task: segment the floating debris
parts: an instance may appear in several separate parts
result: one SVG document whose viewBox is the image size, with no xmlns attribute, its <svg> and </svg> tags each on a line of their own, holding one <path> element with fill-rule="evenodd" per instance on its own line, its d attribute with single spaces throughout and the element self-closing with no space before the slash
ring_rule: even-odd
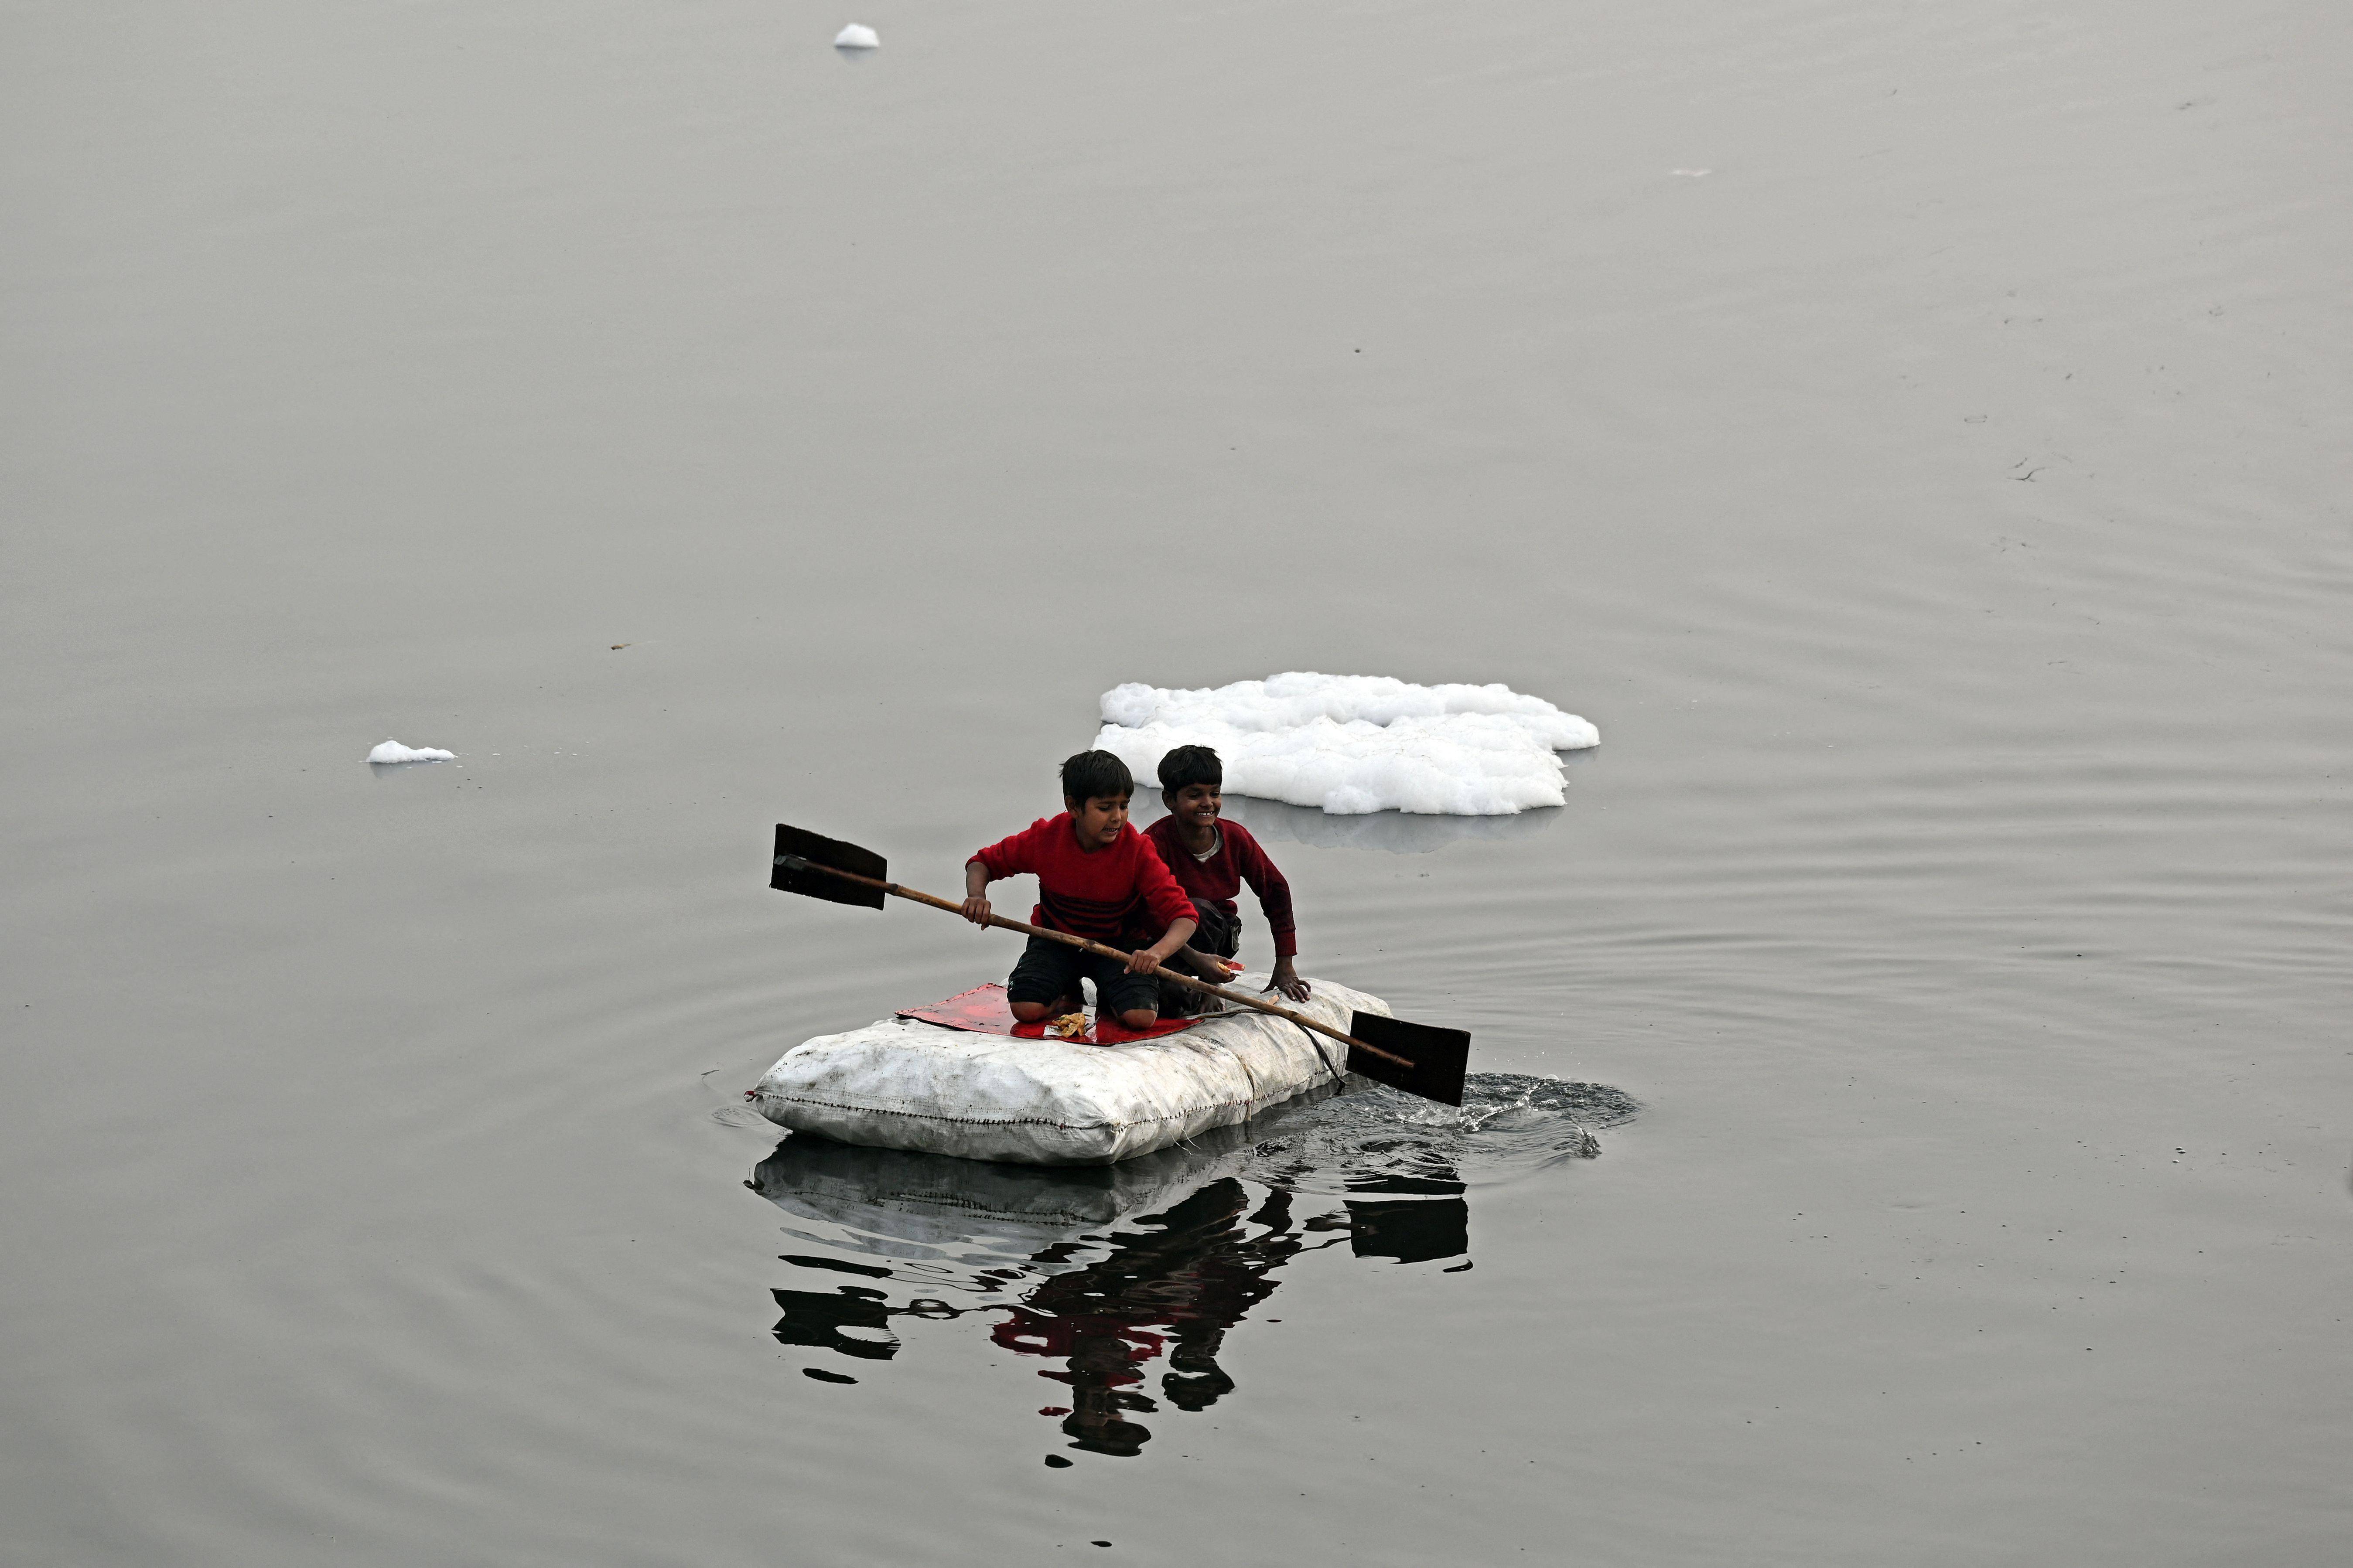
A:
<svg viewBox="0 0 2353 1568">
<path fill-rule="evenodd" d="M 388 765 L 453 761 L 456 754 L 451 751 L 431 748 L 410 748 L 394 740 L 388 739 L 370 751 L 367 760 L 371 764 Z"/>
</svg>

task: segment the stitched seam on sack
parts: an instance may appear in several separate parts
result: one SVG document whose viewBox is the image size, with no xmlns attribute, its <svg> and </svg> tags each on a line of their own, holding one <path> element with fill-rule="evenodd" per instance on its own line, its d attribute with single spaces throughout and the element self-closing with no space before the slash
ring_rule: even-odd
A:
<svg viewBox="0 0 2353 1568">
<path fill-rule="evenodd" d="M 1064 1130 L 1124 1129 L 1186 1119 L 1205 1111 L 1258 1103 L 1258 1097 L 1229 1101 L 1211 1102 L 1194 1109 L 1133 1121 L 1106 1121 L 1088 1123 L 1067 1123 L 1042 1118 L 970 1118 L 885 1106 L 860 1105 L 824 1100 L 809 1097 L 755 1090 L 756 1099 L 806 1104 L 828 1109 L 871 1114 L 896 1115 L 914 1119 L 981 1126 L 1050 1126 Z"/>
</svg>

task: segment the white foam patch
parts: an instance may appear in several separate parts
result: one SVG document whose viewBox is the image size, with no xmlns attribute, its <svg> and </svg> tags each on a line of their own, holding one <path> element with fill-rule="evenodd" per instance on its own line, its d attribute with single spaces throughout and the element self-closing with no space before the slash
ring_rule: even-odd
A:
<svg viewBox="0 0 2353 1568">
<path fill-rule="evenodd" d="M 1219 752 L 1229 791 L 1348 816 L 1390 809 L 1429 815 L 1495 816 L 1566 803 L 1559 751 L 1589 748 L 1600 740 L 1595 725 L 1548 702 L 1497 684 L 1420 686 L 1384 677 L 1336 677 L 1294 672 L 1212 689 L 1159 689 L 1131 682 L 1104 694 L 1096 747 L 1118 754 L 1146 788 L 1156 779 L 1159 758 L 1178 744 L 1204 744 Z"/>
<path fill-rule="evenodd" d="M 1100 710 L 1104 722 L 1126 727 L 1220 720 L 1240 730 L 1270 731 L 1301 726 L 1320 716 L 1343 723 L 1359 720 L 1385 727 L 1403 718 L 1467 714 L 1508 716 L 1551 750 L 1585 749 L 1599 743 L 1597 727 L 1542 699 L 1514 692 L 1501 683 L 1419 685 L 1388 677 L 1329 676 L 1313 672 L 1289 672 L 1261 680 L 1244 680 L 1216 689 L 1157 689 L 1139 683 L 1126 683 L 1103 695 Z"/>
<path fill-rule="evenodd" d="M 367 759 L 371 763 L 388 764 L 451 761 L 456 757 L 454 752 L 431 748 L 410 748 L 388 738 L 371 751 Z"/>
<path fill-rule="evenodd" d="M 880 43 L 879 35 L 871 26 L 854 23 L 845 26 L 834 39 L 834 47 L 842 49 L 878 49 Z"/>
</svg>

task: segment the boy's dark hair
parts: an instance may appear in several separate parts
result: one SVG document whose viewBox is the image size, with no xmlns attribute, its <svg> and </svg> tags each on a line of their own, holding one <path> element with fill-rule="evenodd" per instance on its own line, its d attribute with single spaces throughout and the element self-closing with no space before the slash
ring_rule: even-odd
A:
<svg viewBox="0 0 2353 1568">
<path fill-rule="evenodd" d="M 1220 788 L 1222 784 L 1222 764 L 1218 753 L 1207 745 L 1188 744 L 1172 749 L 1161 758 L 1156 771 L 1162 791 L 1172 794 L 1194 784 L 1206 784 Z"/>
<path fill-rule="evenodd" d="M 1134 781 L 1123 760 L 1108 752 L 1092 750 L 1072 755 L 1062 764 L 1060 774 L 1064 799 L 1082 803 L 1099 798 L 1124 798 L 1133 796 Z"/>
</svg>

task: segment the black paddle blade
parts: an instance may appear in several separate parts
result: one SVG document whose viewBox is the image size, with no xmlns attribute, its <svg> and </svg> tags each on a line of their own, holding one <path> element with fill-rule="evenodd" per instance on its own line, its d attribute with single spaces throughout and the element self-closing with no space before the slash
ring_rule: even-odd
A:
<svg viewBox="0 0 2353 1568">
<path fill-rule="evenodd" d="M 777 824 L 771 888 L 846 904 L 881 910 L 886 900 L 881 890 L 831 876 L 821 868 L 830 867 L 880 880 L 887 880 L 887 860 L 864 848 L 785 825 Z"/>
<path fill-rule="evenodd" d="M 1414 1065 L 1406 1068 L 1352 1046 L 1346 1062 L 1347 1070 L 1443 1104 L 1459 1107 L 1462 1103 L 1470 1035 L 1463 1031 L 1416 1024 L 1385 1016 L 1353 1011 L 1348 1033 L 1362 1043 L 1407 1059 Z"/>
</svg>

